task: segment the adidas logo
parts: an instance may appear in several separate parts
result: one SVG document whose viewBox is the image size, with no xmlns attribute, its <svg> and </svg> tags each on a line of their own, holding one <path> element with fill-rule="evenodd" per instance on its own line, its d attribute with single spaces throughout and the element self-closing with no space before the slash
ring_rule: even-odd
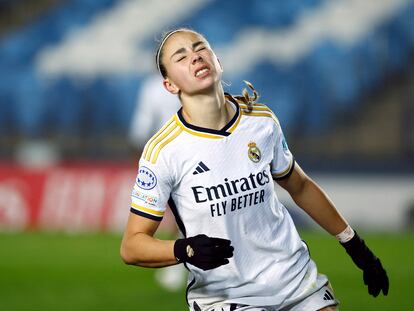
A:
<svg viewBox="0 0 414 311">
<path fill-rule="evenodd" d="M 195 301 L 193 305 L 195 311 L 201 311 L 201 309 Z"/>
<path fill-rule="evenodd" d="M 332 294 L 327 290 L 326 289 L 324 296 L 324 298 L 322 299 L 327 300 L 334 300 L 334 298 Z"/>
<path fill-rule="evenodd" d="M 197 174 L 206 172 L 210 170 L 204 163 L 200 161 L 197 166 L 194 172 L 193 171 L 193 175 L 196 175 Z"/>
</svg>

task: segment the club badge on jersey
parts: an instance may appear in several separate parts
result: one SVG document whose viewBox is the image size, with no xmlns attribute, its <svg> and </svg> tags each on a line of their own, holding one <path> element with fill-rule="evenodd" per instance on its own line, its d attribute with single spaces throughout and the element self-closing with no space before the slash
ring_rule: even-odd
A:
<svg viewBox="0 0 414 311">
<path fill-rule="evenodd" d="M 257 146 L 255 142 L 252 141 L 248 143 L 248 156 L 251 161 L 255 163 L 258 163 L 261 159 L 261 152 L 259 148 Z"/>
</svg>

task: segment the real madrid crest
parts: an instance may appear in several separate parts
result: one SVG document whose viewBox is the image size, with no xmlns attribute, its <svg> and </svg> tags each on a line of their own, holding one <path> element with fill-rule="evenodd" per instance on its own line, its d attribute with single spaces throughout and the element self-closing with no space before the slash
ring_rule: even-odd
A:
<svg viewBox="0 0 414 311">
<path fill-rule="evenodd" d="M 248 155 L 249 159 L 255 163 L 258 163 L 261 159 L 261 152 L 259 148 L 257 146 L 255 142 L 249 142 L 248 145 Z"/>
</svg>

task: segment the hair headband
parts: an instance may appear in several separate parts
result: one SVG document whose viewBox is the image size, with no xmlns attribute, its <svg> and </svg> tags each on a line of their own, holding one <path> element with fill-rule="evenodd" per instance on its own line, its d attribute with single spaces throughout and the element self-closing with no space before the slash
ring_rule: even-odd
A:
<svg viewBox="0 0 414 311">
<path fill-rule="evenodd" d="M 172 31 L 167 34 L 164 38 L 159 46 L 159 47 L 156 54 L 156 63 L 158 70 L 162 76 L 162 73 L 160 67 L 160 53 L 163 46 L 168 38 L 175 33 L 182 31 L 182 29 L 178 29 L 173 31 Z"/>
</svg>

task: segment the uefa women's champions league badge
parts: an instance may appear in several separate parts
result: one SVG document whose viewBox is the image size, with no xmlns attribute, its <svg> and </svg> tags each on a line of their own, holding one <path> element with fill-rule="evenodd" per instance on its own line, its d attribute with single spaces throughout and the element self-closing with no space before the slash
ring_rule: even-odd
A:
<svg viewBox="0 0 414 311">
<path fill-rule="evenodd" d="M 283 133 L 281 134 L 282 136 L 282 147 L 285 152 L 287 152 L 289 148 Z"/>
<path fill-rule="evenodd" d="M 258 163 L 261 159 L 261 152 L 260 150 L 257 146 L 255 142 L 249 142 L 248 145 L 248 156 L 251 161 L 255 163 Z"/>
<path fill-rule="evenodd" d="M 138 174 L 136 182 L 137 186 L 145 190 L 149 190 L 155 187 L 157 183 L 157 179 L 155 173 L 154 173 L 148 168 L 144 166 L 143 166 L 139 168 Z"/>
</svg>

